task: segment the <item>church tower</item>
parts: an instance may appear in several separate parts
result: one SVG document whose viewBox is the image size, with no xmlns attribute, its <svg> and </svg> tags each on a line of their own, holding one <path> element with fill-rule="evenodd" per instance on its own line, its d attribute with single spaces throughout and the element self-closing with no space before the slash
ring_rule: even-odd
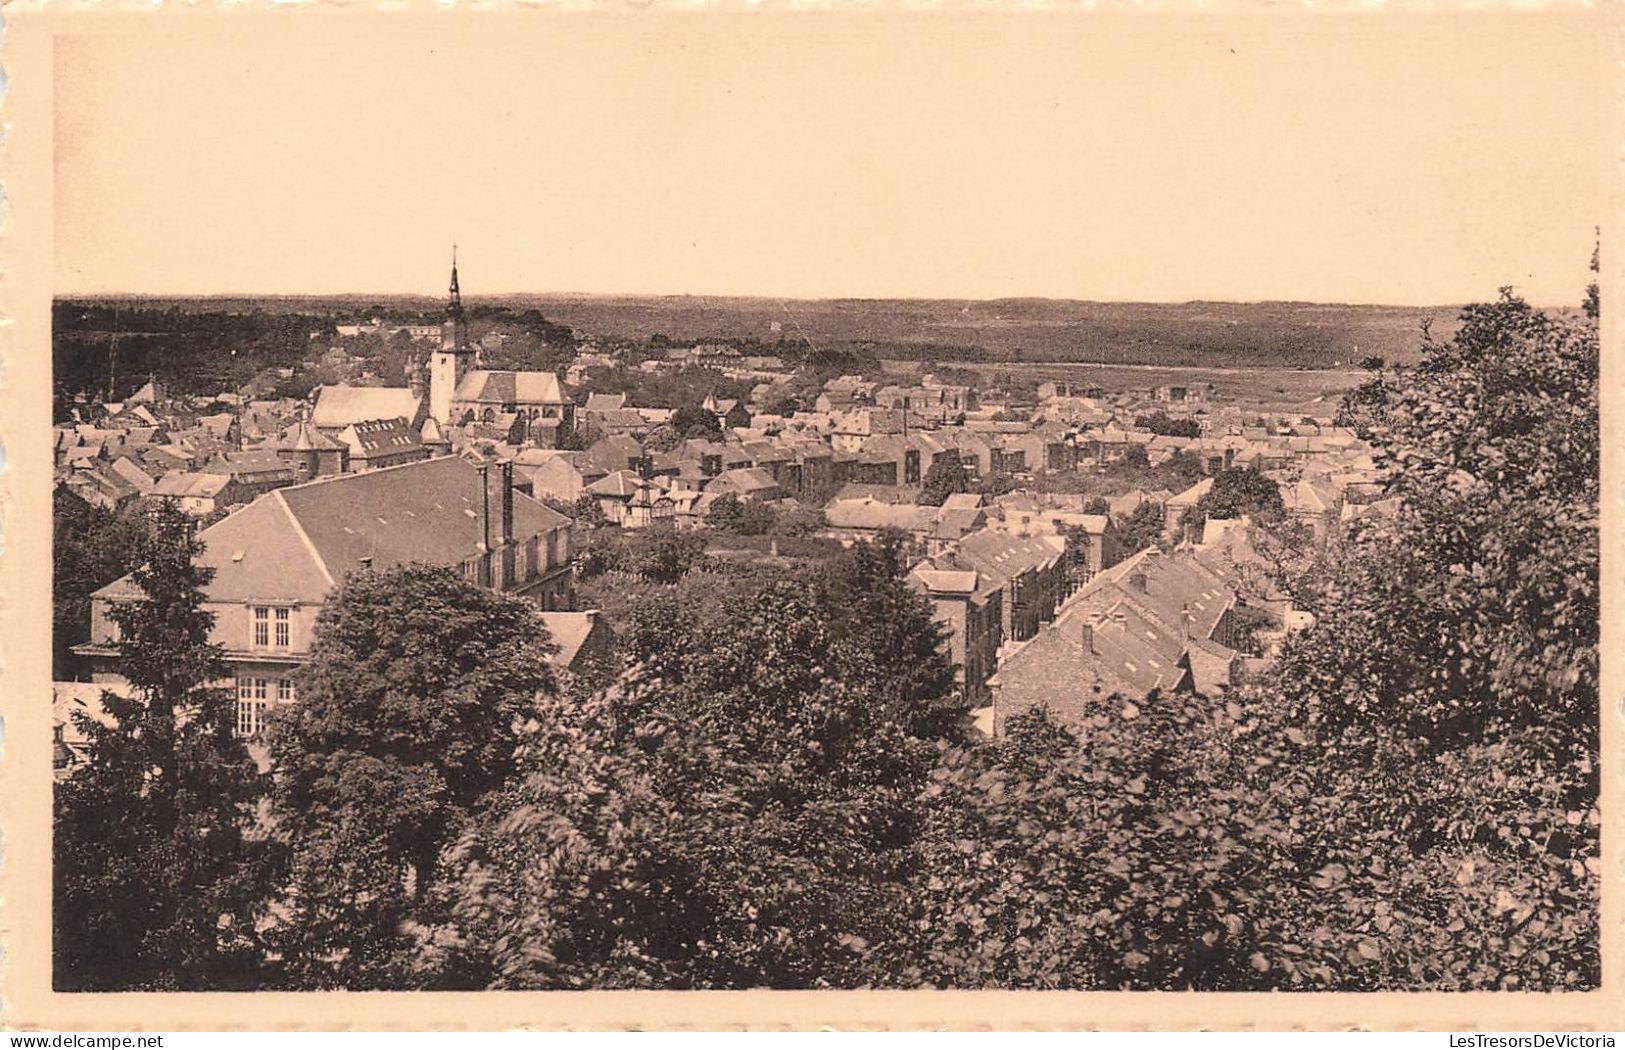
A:
<svg viewBox="0 0 1625 1050">
<path fill-rule="evenodd" d="M 455 390 L 474 363 L 474 353 L 468 342 L 467 324 L 460 298 L 455 246 L 453 246 L 452 263 L 446 318 L 442 325 L 441 347 L 431 354 L 429 383 L 430 415 L 441 425 L 452 424 L 452 401 Z"/>
</svg>

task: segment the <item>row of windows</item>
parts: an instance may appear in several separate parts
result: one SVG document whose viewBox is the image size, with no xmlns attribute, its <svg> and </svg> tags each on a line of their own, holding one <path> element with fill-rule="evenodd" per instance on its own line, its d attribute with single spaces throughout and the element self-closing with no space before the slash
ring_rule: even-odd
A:
<svg viewBox="0 0 1625 1050">
<path fill-rule="evenodd" d="M 260 647 L 288 648 L 291 643 L 291 610 L 285 606 L 275 608 L 260 606 L 253 608 L 253 646 Z M 274 635 L 272 629 L 272 614 L 274 610 Z"/>
<path fill-rule="evenodd" d="M 251 677 L 239 677 L 236 681 L 237 698 L 236 715 L 236 730 L 239 736 L 249 737 L 258 735 L 266 728 L 273 697 L 277 704 L 291 704 L 295 699 L 295 688 L 292 680 L 286 678 L 273 680 Z"/>
</svg>

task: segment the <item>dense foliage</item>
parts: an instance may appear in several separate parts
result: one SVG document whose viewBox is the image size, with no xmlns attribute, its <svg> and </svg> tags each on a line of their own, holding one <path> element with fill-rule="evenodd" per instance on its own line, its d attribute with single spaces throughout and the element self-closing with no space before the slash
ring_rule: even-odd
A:
<svg viewBox="0 0 1625 1050">
<path fill-rule="evenodd" d="M 1193 527 L 1210 518 L 1236 519 L 1246 516 L 1257 522 L 1266 523 L 1278 522 L 1284 517 L 1285 511 L 1279 486 L 1276 481 L 1265 476 L 1255 468 L 1230 467 L 1214 474 L 1212 487 L 1197 501 L 1189 522 Z"/>
<path fill-rule="evenodd" d="M 61 486 L 53 494 L 52 576 L 53 580 L 53 678 L 60 681 L 75 678 L 76 660 L 71 647 L 89 639 L 90 595 L 135 568 L 141 542 L 149 527 L 147 511 L 137 504 L 117 513 L 91 505 Z"/>
<path fill-rule="evenodd" d="M 963 463 L 956 454 L 939 454 L 933 458 L 931 465 L 924 476 L 918 502 L 922 505 L 941 506 L 948 496 L 970 491 L 972 484 L 971 478 Z"/>
<path fill-rule="evenodd" d="M 219 648 L 207 640 L 213 616 L 202 608 L 202 589 L 213 571 L 194 564 L 200 549 L 191 521 L 168 500 L 157 507 L 151 530 L 140 534 L 132 580 L 141 597 L 121 601 L 111 614 L 122 632 L 120 664 L 132 695 L 102 694 L 107 723 L 79 716 L 89 744 L 89 764 L 57 787 L 54 843 L 54 985 L 60 990 L 252 988 L 262 953 L 256 930 L 265 902 L 261 892 L 272 848 L 248 832 L 264 784 L 234 727 L 234 697 L 214 685 L 228 674 Z"/>
<path fill-rule="evenodd" d="M 483 796 L 504 784 L 513 768 L 514 726 L 534 716 L 536 699 L 554 692 L 547 633 L 532 603 L 470 584 L 451 569 L 412 567 L 351 576 L 323 610 L 310 662 L 297 676 L 299 702 L 273 730 L 276 783 L 274 811 L 279 831 L 291 844 L 286 921 L 280 932 L 289 979 L 298 986 L 388 987 L 402 980 L 400 927 L 428 892 L 439 850 L 469 820 Z"/>
<path fill-rule="evenodd" d="M 909 885 L 912 802 L 937 754 L 933 741 L 958 739 L 964 712 L 947 698 L 953 682 L 925 603 L 904 585 L 898 544 L 860 548 L 814 581 L 742 580 L 734 587 L 680 585 L 635 611 L 627 635 L 635 666 L 616 687 L 578 710 L 547 712 L 522 751 L 523 777 L 448 854 L 444 886 L 452 921 L 424 935 L 426 956 L 458 979 L 506 987 L 845 987 L 868 981 L 869 946 L 899 939 Z"/>
<path fill-rule="evenodd" d="M 1146 430 L 1159 435 L 1193 438 L 1201 436 L 1201 426 L 1195 419 L 1187 417 L 1172 417 L 1164 411 L 1159 411 L 1140 415 L 1135 418 L 1134 424 L 1137 429 Z"/>
</svg>

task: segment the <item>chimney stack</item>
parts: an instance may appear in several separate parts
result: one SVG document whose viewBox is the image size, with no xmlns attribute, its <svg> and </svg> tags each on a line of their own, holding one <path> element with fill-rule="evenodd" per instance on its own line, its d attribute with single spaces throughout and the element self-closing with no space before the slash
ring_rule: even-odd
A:
<svg viewBox="0 0 1625 1050">
<path fill-rule="evenodd" d="M 501 496 L 500 543 L 505 547 L 514 543 L 513 462 L 510 458 L 501 463 L 501 479 L 502 485 Z"/>
<path fill-rule="evenodd" d="M 1096 614 L 1090 614 L 1084 618 L 1081 627 L 1081 634 L 1080 641 L 1084 649 L 1091 653 L 1098 653 L 1095 641 L 1095 633 L 1100 625 L 1100 620 Z"/>
<path fill-rule="evenodd" d="M 1144 572 L 1138 572 L 1130 575 L 1129 582 L 1132 588 L 1142 593 L 1147 592 L 1147 578 Z"/>
<path fill-rule="evenodd" d="M 1181 612 L 1181 621 L 1185 638 L 1189 639 L 1193 637 L 1193 619 L 1188 602 L 1182 605 Z"/>
<path fill-rule="evenodd" d="M 481 553 L 489 552 L 491 548 L 490 511 L 489 501 L 489 464 L 482 463 L 478 465 L 482 502 L 482 534 L 480 544 Z"/>
</svg>

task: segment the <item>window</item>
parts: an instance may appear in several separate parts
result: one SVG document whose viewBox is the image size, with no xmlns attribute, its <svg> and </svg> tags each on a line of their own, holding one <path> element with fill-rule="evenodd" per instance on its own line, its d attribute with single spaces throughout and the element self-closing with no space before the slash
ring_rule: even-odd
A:
<svg viewBox="0 0 1625 1050">
<path fill-rule="evenodd" d="M 237 735 L 246 737 L 258 735 L 265 727 L 269 705 L 267 698 L 268 684 L 266 679 L 241 677 L 237 681 Z"/>
<path fill-rule="evenodd" d="M 285 678 L 277 680 L 276 699 L 279 704 L 291 704 L 296 698 L 295 686 L 292 679 Z"/>
<path fill-rule="evenodd" d="M 275 609 L 275 645 L 279 648 L 288 648 L 290 644 L 290 623 L 291 609 L 284 607 Z"/>
<path fill-rule="evenodd" d="M 269 615 L 270 611 L 268 607 L 253 607 L 253 644 L 258 647 L 267 647 L 269 643 Z"/>
</svg>

